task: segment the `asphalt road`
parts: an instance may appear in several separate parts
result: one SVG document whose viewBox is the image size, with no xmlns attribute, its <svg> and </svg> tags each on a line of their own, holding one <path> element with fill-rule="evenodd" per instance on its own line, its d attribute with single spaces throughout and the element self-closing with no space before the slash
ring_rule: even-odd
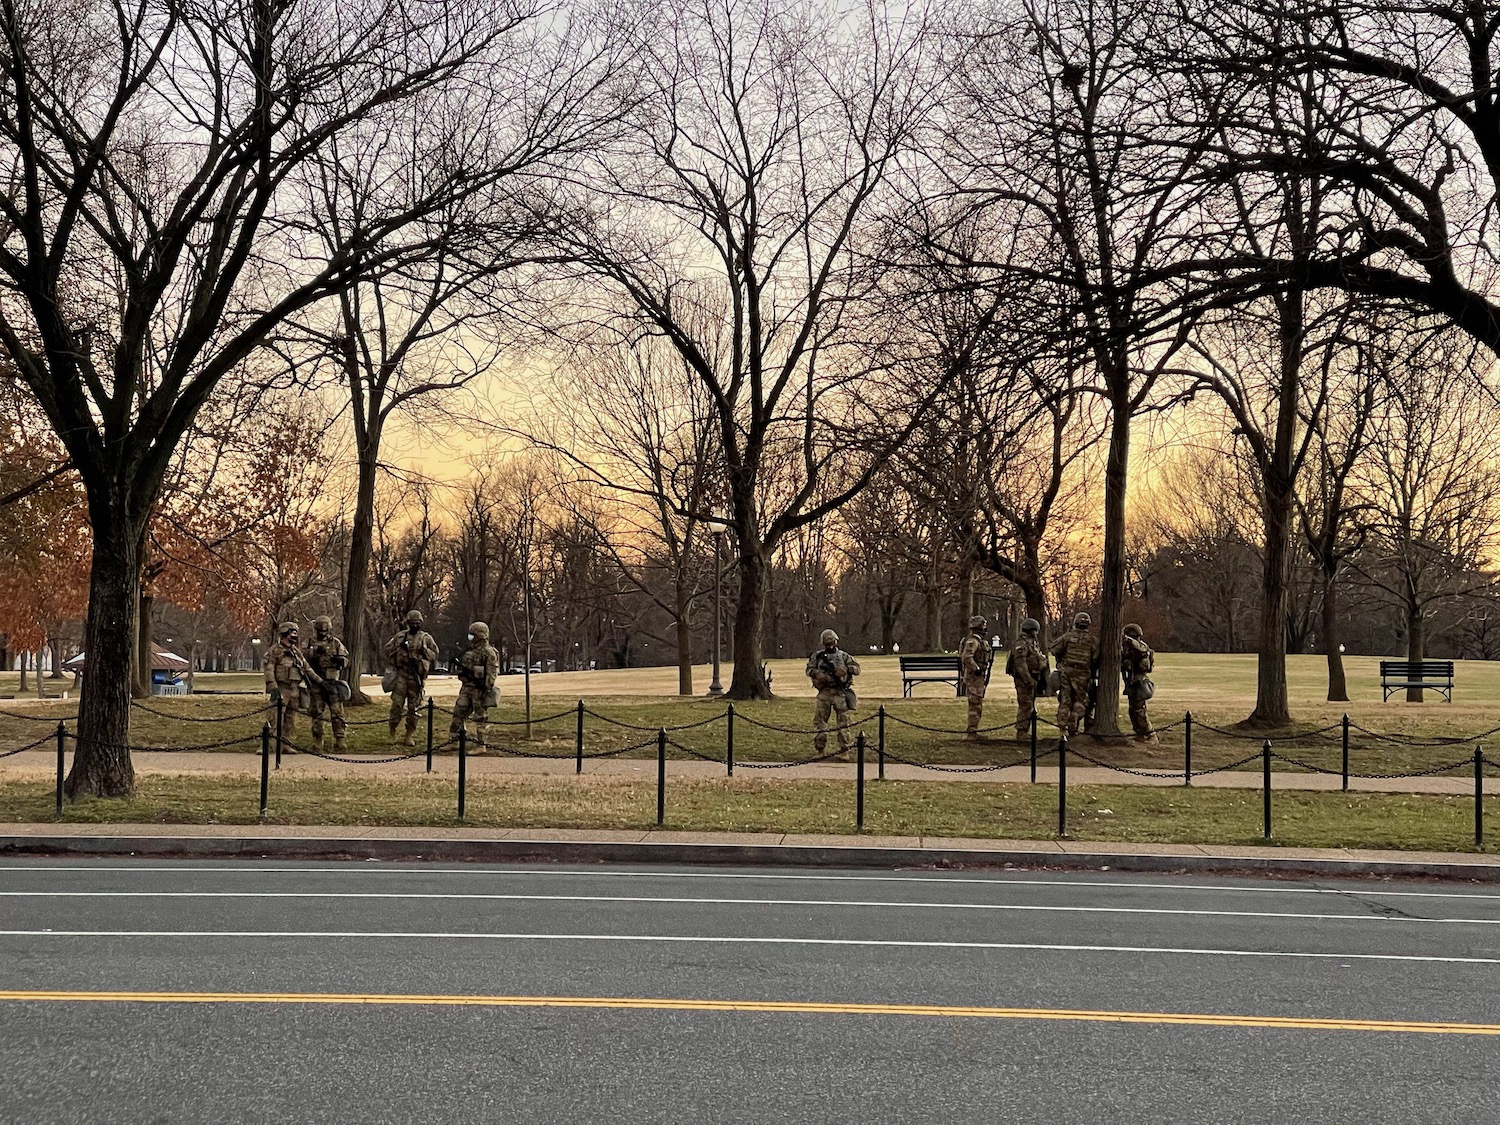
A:
<svg viewBox="0 0 1500 1125">
<path fill-rule="evenodd" d="M 1500 1122 L 1500 893 L 1451 884 L 1294 882 L 1028 873 L 820 872 L 124 862 L 70 861 L 0 864 L 0 1122 L 558 1122 L 1053 1123 Z"/>
</svg>

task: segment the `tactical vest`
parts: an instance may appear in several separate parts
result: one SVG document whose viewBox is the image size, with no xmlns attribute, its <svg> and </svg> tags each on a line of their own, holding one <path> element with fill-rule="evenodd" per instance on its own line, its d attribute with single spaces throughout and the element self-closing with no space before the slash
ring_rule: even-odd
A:
<svg viewBox="0 0 1500 1125">
<path fill-rule="evenodd" d="M 1074 628 L 1065 635 L 1061 653 L 1059 655 L 1059 666 L 1071 672 L 1087 673 L 1092 670 L 1097 652 L 1097 642 L 1091 634 Z"/>
</svg>

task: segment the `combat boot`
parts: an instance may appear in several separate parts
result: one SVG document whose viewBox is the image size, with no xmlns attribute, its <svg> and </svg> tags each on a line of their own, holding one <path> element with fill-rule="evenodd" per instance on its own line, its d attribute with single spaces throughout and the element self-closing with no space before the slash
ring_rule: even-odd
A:
<svg viewBox="0 0 1500 1125">
<path fill-rule="evenodd" d="M 345 738 L 341 734 L 334 737 L 333 748 L 333 752 L 339 754 L 344 754 L 347 750 Z"/>
<path fill-rule="evenodd" d="M 416 745 L 415 733 L 409 730 L 405 732 L 400 744 L 409 748 Z"/>
<path fill-rule="evenodd" d="M 312 739 L 311 748 L 316 752 L 320 753 L 324 750 L 325 736 L 321 731 L 312 735 Z"/>
<path fill-rule="evenodd" d="M 394 722 L 389 724 L 389 740 L 393 745 L 397 743 L 398 739 L 398 724 Z"/>
</svg>

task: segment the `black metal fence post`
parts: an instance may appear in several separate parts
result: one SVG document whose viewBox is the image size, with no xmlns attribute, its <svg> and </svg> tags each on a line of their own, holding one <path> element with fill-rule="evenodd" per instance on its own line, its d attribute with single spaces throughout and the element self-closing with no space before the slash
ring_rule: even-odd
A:
<svg viewBox="0 0 1500 1125">
<path fill-rule="evenodd" d="M 580 699 L 577 705 L 576 730 L 576 757 L 575 774 L 581 774 L 583 769 L 584 737 L 584 702 Z"/>
<path fill-rule="evenodd" d="M 259 818 L 263 820 L 267 816 L 271 736 L 271 728 L 268 721 L 263 726 L 261 734 L 261 760 L 259 806 Z"/>
<path fill-rule="evenodd" d="M 66 732 L 65 723 L 59 722 L 56 733 L 56 768 L 55 805 L 56 817 L 62 817 L 65 777 L 64 772 L 65 768 L 64 763 Z"/>
<path fill-rule="evenodd" d="M 1350 777 L 1349 754 L 1349 743 L 1350 721 L 1346 712 L 1342 717 L 1341 748 L 1342 753 L 1341 760 L 1341 791 L 1348 791 Z"/>
<path fill-rule="evenodd" d="M 1263 838 L 1272 839 L 1271 800 L 1271 758 L 1272 748 L 1270 740 L 1264 740 L 1262 750 L 1263 772 Z"/>
<path fill-rule="evenodd" d="M 426 731 L 426 772 L 431 773 L 433 769 L 434 743 L 434 722 L 435 702 L 433 698 L 429 696 L 427 702 Z"/>
<path fill-rule="evenodd" d="M 1192 716 L 1190 711 L 1185 711 L 1184 720 L 1184 778 L 1183 783 L 1185 787 L 1191 786 L 1192 780 Z"/>
<path fill-rule="evenodd" d="M 278 694 L 276 702 L 275 756 L 275 768 L 279 770 L 282 764 L 284 733 L 285 706 L 284 699 Z"/>
<path fill-rule="evenodd" d="M 1033 708 L 1030 718 L 1029 728 L 1030 752 L 1030 783 L 1035 784 L 1037 780 L 1038 750 L 1037 734 L 1038 730 L 1038 715 Z"/>
<path fill-rule="evenodd" d="M 460 726 L 458 733 L 458 775 L 457 816 L 460 820 L 464 819 L 466 800 L 466 773 L 467 747 L 466 724 Z"/>
<path fill-rule="evenodd" d="M 727 776 L 732 778 L 734 767 L 734 726 L 735 710 L 734 705 L 731 701 L 727 706 L 726 764 Z"/>
<path fill-rule="evenodd" d="M 1475 801 L 1474 810 L 1475 844 L 1476 848 L 1483 848 L 1483 775 L 1484 755 L 1480 746 L 1476 746 L 1474 757 L 1474 771 Z"/>
<path fill-rule="evenodd" d="M 862 730 L 857 733 L 856 742 L 857 776 L 856 785 L 856 831 L 862 831 L 864 822 L 865 776 L 865 735 Z"/>
<path fill-rule="evenodd" d="M 657 818 L 656 822 L 659 827 L 664 824 L 666 767 L 666 757 L 667 735 L 665 728 L 658 728 L 657 739 Z"/>
<path fill-rule="evenodd" d="M 885 780 L 886 723 L 886 711 L 883 703 L 878 707 L 877 718 L 877 757 L 878 779 Z"/>
<path fill-rule="evenodd" d="M 1066 800 L 1067 772 L 1067 757 L 1068 745 L 1065 732 L 1059 739 L 1058 751 L 1058 837 L 1067 837 Z"/>
</svg>

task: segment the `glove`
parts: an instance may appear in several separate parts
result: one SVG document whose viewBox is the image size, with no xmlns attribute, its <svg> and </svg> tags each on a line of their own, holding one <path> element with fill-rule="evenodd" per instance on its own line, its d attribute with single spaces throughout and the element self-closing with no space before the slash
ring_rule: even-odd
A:
<svg viewBox="0 0 1500 1125">
<path fill-rule="evenodd" d="M 281 692 L 279 687 L 274 684 L 268 686 L 268 693 L 272 704 L 281 702 Z"/>
</svg>

